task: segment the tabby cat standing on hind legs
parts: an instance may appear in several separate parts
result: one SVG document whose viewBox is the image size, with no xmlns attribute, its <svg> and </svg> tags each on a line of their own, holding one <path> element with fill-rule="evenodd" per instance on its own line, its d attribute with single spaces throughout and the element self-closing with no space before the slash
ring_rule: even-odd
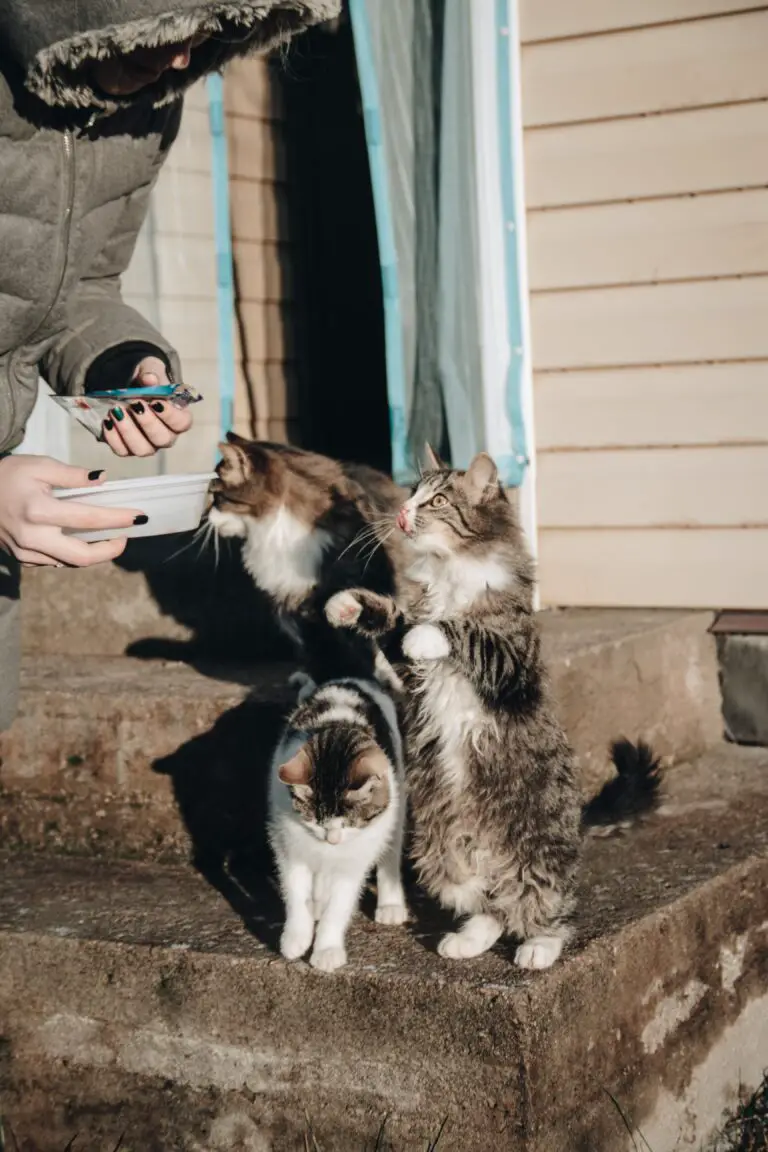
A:
<svg viewBox="0 0 768 1152">
<path fill-rule="evenodd" d="M 414 825 L 412 852 L 420 880 L 432 895 L 466 921 L 440 941 L 439 951 L 444 957 L 461 958 L 483 954 L 505 932 L 521 939 L 514 961 L 522 968 L 547 968 L 558 958 L 568 934 L 580 840 L 581 806 L 569 744 L 553 713 L 540 652 L 539 636 L 533 610 L 533 566 L 492 459 L 481 453 L 465 472 L 444 468 L 436 458 L 398 514 L 397 524 L 410 552 L 409 574 L 419 589 L 403 614 L 392 598 L 361 589 L 341 591 L 325 605 L 329 623 L 374 637 L 399 634 L 409 665 L 407 672 L 406 770 Z"/>
<path fill-rule="evenodd" d="M 220 537 L 241 538 L 243 563 L 257 586 L 269 597 L 303 664 L 313 680 L 319 683 L 338 676 L 376 677 L 389 687 L 400 688 L 398 679 L 370 637 L 337 634 L 328 624 L 322 608 L 329 597 L 342 588 L 361 586 L 385 595 L 398 595 L 402 584 L 403 555 L 402 541 L 394 530 L 394 516 L 402 500 L 402 492 L 389 477 L 363 465 L 341 464 L 324 456 L 283 445 L 250 441 L 229 432 L 212 490 L 213 504 L 207 518 Z"/>
</svg>

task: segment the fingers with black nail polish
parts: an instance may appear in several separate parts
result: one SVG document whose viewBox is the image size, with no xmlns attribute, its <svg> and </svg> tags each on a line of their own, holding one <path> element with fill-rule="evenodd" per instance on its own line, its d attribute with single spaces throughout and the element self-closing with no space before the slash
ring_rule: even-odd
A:
<svg viewBox="0 0 768 1152">
<path fill-rule="evenodd" d="M 114 421 L 109 417 L 104 420 L 103 426 L 106 431 L 111 431 L 114 427 Z"/>
<path fill-rule="evenodd" d="M 164 411 L 164 405 L 161 401 L 156 401 L 151 403 L 152 410 L 159 414 Z"/>
<path fill-rule="evenodd" d="M 129 406 L 132 412 L 138 415 L 143 415 L 145 411 L 144 404 L 140 401 L 131 402 Z"/>
<path fill-rule="evenodd" d="M 88 473 L 88 480 L 92 482 L 96 481 L 101 478 L 104 473 L 103 468 L 98 470 L 93 470 Z"/>
<path fill-rule="evenodd" d="M 149 518 L 146 514 L 138 514 L 134 519 L 133 524 L 137 526 L 143 525 L 147 523 Z"/>
</svg>

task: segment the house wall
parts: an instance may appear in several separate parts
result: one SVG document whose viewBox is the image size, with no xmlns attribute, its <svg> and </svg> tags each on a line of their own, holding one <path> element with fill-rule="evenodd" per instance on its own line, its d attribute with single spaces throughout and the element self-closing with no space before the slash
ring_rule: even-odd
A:
<svg viewBox="0 0 768 1152">
<path fill-rule="evenodd" d="M 225 74 L 225 104 L 229 157 L 232 237 L 237 283 L 235 428 L 244 434 L 279 439 L 296 438 L 297 424 L 292 357 L 291 250 L 287 235 L 286 187 L 280 90 L 265 59 L 253 58 L 232 63 Z M 217 304 L 211 142 L 206 84 L 198 83 L 187 94 L 180 132 L 153 192 L 151 207 L 122 286 L 124 299 L 152 321 L 180 352 L 185 380 L 201 391 L 205 400 L 194 409 L 195 424 L 170 451 L 147 460 L 109 458 L 109 477 L 151 475 L 161 471 L 208 471 L 214 465 L 220 433 Z M 70 458 L 87 466 L 104 466 L 105 449 L 81 429 L 73 427 Z"/>
<path fill-rule="evenodd" d="M 232 62 L 226 73 L 225 94 L 230 170 L 231 219 L 238 302 L 237 329 L 237 379 L 235 405 L 235 427 L 242 435 L 293 442 L 299 439 L 295 354 L 295 301 L 292 273 L 293 248 L 288 223 L 288 179 L 285 144 L 285 113 L 277 65 L 255 57 Z"/>
<path fill-rule="evenodd" d="M 203 394 L 205 400 L 194 408 L 195 424 L 171 450 L 146 459 L 113 457 L 84 430 L 73 425 L 70 459 L 86 466 L 107 466 L 110 479 L 174 472 L 210 471 L 214 463 L 219 432 L 218 341 L 215 252 L 211 168 L 212 155 L 207 95 L 204 83 L 197 83 L 186 96 L 180 131 L 152 194 L 149 215 L 140 233 L 131 263 L 122 280 L 123 298 L 150 320 L 179 351 L 185 380 Z"/>
<path fill-rule="evenodd" d="M 768 600 L 768 67 L 768 11 L 762 3 L 738 0 L 521 0 L 523 115 L 537 455 L 540 570 L 544 604 L 766 607 Z"/>
</svg>

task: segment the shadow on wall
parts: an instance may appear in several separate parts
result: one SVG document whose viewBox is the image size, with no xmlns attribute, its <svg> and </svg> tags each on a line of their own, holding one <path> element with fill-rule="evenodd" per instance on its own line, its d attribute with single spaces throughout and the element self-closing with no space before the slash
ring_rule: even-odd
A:
<svg viewBox="0 0 768 1152">
<path fill-rule="evenodd" d="M 122 570 L 142 573 L 160 612 L 189 630 L 190 636 L 186 641 L 159 636 L 141 639 L 130 644 L 125 653 L 141 659 L 163 659 L 188 662 L 205 674 L 213 663 L 253 665 L 267 661 L 291 659 L 293 653 L 278 626 L 268 601 L 255 587 L 242 565 L 239 542 L 219 541 L 218 551 L 212 542 L 202 542 L 190 534 L 134 539 L 116 563 Z M 231 678 L 239 679 L 233 666 Z M 216 667 L 217 675 L 222 676 L 222 668 Z"/>
</svg>

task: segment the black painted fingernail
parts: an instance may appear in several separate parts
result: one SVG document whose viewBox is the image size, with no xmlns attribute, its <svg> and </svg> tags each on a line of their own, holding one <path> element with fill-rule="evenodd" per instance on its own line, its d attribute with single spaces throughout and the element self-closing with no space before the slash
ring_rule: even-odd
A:
<svg viewBox="0 0 768 1152">
<path fill-rule="evenodd" d="M 164 410 L 164 406 L 162 402 L 156 401 L 151 404 L 151 408 L 157 413 L 162 413 Z"/>
<path fill-rule="evenodd" d="M 112 409 L 112 413 L 117 421 L 123 421 L 125 414 L 122 408 L 118 406 Z"/>
<path fill-rule="evenodd" d="M 114 421 L 107 417 L 104 421 L 104 429 L 107 431 L 111 431 L 114 427 Z"/>
<path fill-rule="evenodd" d="M 131 402 L 130 407 L 131 411 L 136 414 L 140 415 L 144 414 L 145 410 L 144 404 L 139 401 Z"/>
<path fill-rule="evenodd" d="M 88 472 L 88 481 L 97 481 L 104 473 L 104 469 L 100 470 L 96 470 Z"/>
<path fill-rule="evenodd" d="M 133 524 L 138 526 L 148 523 L 148 516 L 144 514 L 138 514 L 134 519 Z"/>
</svg>

